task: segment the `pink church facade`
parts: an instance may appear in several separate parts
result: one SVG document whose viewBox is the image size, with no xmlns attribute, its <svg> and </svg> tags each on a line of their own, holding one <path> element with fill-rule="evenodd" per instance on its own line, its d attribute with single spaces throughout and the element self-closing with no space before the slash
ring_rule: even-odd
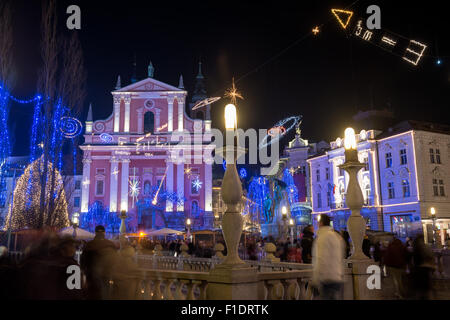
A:
<svg viewBox="0 0 450 320">
<path fill-rule="evenodd" d="M 113 111 L 108 119 L 93 121 L 91 109 L 86 122 L 85 143 L 80 147 L 83 151 L 83 170 L 81 212 L 86 214 L 94 203 L 100 203 L 111 212 L 126 211 L 128 215 L 127 230 L 135 232 L 166 227 L 182 230 L 185 226 L 186 219 L 191 218 L 194 228 L 203 229 L 211 229 L 213 224 L 212 201 L 212 153 L 214 146 L 211 142 L 211 120 L 192 119 L 186 114 L 185 107 L 187 91 L 161 82 L 152 78 L 148 78 L 112 92 L 113 100 Z"/>
</svg>

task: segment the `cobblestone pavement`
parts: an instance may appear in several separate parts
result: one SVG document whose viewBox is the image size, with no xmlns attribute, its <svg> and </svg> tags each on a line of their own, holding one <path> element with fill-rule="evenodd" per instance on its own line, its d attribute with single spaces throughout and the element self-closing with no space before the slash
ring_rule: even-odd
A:
<svg viewBox="0 0 450 320">
<path fill-rule="evenodd" d="M 433 291 L 432 296 L 433 295 L 432 299 L 439 300 L 450 300 L 450 279 L 433 279 Z M 388 276 L 389 277 L 383 277 L 381 283 L 381 290 L 380 294 L 379 299 L 384 300 L 399 300 L 400 298 L 395 294 L 394 283 L 392 277 Z"/>
</svg>

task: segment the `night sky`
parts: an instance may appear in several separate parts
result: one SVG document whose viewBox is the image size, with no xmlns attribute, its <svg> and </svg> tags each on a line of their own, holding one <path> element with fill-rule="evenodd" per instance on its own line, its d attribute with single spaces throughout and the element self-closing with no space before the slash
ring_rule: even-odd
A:
<svg viewBox="0 0 450 320">
<path fill-rule="evenodd" d="M 192 91 L 200 58 L 209 96 L 222 95 L 234 76 L 245 100 L 238 102 L 238 126 L 244 128 L 270 128 L 280 119 L 293 115 L 303 115 L 302 136 L 310 141 L 331 140 L 342 135 L 352 116 L 359 110 L 390 107 L 399 120 L 424 120 L 450 124 L 449 118 L 443 116 L 449 107 L 450 61 L 448 38 L 448 11 L 444 10 L 443 2 L 429 1 L 419 6 L 407 1 L 283 1 L 258 2 L 190 1 L 77 1 L 58 1 L 61 32 L 65 32 L 66 8 L 71 4 L 80 5 L 82 13 L 82 28 L 80 34 L 88 76 L 85 108 L 81 118 L 85 119 L 89 102 L 93 103 L 94 120 L 108 117 L 112 112 L 112 92 L 119 74 L 122 79 L 122 87 L 130 83 L 134 52 L 137 58 L 137 79 L 144 79 L 147 75 L 147 65 L 151 59 L 155 69 L 155 79 L 177 86 L 180 73 L 188 90 Z M 410 39 L 415 39 L 428 45 L 425 55 L 417 67 L 388 52 L 354 37 L 348 37 L 331 14 L 330 8 L 344 8 L 352 4 L 356 16 L 367 17 L 365 12 L 368 5 L 377 4 L 381 9 L 381 27 Z M 16 84 L 13 93 L 22 99 L 34 95 L 39 64 L 39 37 L 40 1 L 14 0 L 14 16 Z M 10 122 L 15 128 L 15 154 L 26 154 L 29 149 L 29 131 L 32 107 L 12 104 Z M 223 128 L 223 114 L 224 100 L 212 105 L 213 127 Z M 324 24 L 317 38 L 310 34 L 312 27 Z M 444 63 L 439 66 L 435 63 L 438 55 Z M 287 143 L 292 134 L 282 141 Z"/>
</svg>

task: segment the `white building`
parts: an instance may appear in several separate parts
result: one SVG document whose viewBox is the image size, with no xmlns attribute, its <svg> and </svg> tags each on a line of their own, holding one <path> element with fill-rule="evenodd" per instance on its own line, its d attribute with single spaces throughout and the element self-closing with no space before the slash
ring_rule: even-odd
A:
<svg viewBox="0 0 450 320">
<path fill-rule="evenodd" d="M 450 127 L 415 121 L 404 121 L 383 132 L 374 130 L 362 130 L 357 136 L 357 145 L 359 161 L 367 164 L 358 174 L 358 180 L 364 196 L 365 204 L 361 213 L 366 218 L 368 227 L 374 230 L 382 230 L 396 233 L 401 239 L 423 232 L 427 241 L 432 242 L 432 224 L 430 210 L 433 206 L 436 211 L 436 224 L 442 244 L 449 237 L 450 221 L 450 201 L 446 187 L 450 182 L 450 168 L 446 162 L 450 160 Z M 345 204 L 345 192 L 348 182 L 348 175 L 337 167 L 345 161 L 344 155 L 343 138 L 338 138 L 331 143 L 331 149 L 322 154 L 309 159 L 313 208 L 313 215 L 324 213 L 331 215 L 335 229 L 346 228 L 346 221 L 350 213 Z"/>
</svg>

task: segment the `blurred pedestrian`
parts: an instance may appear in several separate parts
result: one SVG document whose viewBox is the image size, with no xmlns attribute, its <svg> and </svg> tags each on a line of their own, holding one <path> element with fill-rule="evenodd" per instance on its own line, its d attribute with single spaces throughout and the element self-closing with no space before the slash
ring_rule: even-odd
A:
<svg viewBox="0 0 450 320">
<path fill-rule="evenodd" d="M 344 266 L 345 244 L 341 236 L 332 229 L 330 225 L 331 220 L 329 216 L 325 214 L 320 214 L 319 227 L 316 238 L 314 241 L 312 251 L 313 275 L 313 286 L 318 288 L 320 297 L 323 300 L 337 300 L 342 298 L 342 291 L 344 280 Z"/>
<path fill-rule="evenodd" d="M 394 238 L 394 239 L 389 245 L 385 254 L 384 262 L 388 270 L 388 274 L 392 276 L 393 282 L 394 282 L 395 294 L 399 299 L 403 299 L 405 295 L 404 278 L 405 280 L 407 261 L 408 255 L 406 247 L 398 238 Z"/>
<path fill-rule="evenodd" d="M 362 244 L 362 250 L 365 255 L 369 258 L 371 258 L 370 251 L 371 247 L 371 243 L 367 235 L 365 235 Z"/>
<path fill-rule="evenodd" d="M 415 299 L 430 299 L 432 291 L 432 275 L 435 269 L 434 255 L 430 247 L 425 244 L 423 234 L 419 234 L 416 238 L 413 243 L 413 251 L 412 258 L 413 264 L 411 272 L 411 280 L 412 288 L 411 297 Z"/>
<path fill-rule="evenodd" d="M 107 298 L 108 289 L 116 259 L 116 248 L 113 242 L 105 238 L 105 227 L 99 224 L 95 229 L 95 236 L 93 240 L 87 243 L 81 256 L 81 268 L 86 275 L 87 287 L 87 299 L 97 300 Z"/>
<path fill-rule="evenodd" d="M 314 229 L 312 225 L 309 225 L 303 229 L 303 236 L 301 241 L 302 255 L 302 259 L 303 263 L 308 263 L 308 264 L 312 263 L 312 248 L 314 237 Z"/>
</svg>

